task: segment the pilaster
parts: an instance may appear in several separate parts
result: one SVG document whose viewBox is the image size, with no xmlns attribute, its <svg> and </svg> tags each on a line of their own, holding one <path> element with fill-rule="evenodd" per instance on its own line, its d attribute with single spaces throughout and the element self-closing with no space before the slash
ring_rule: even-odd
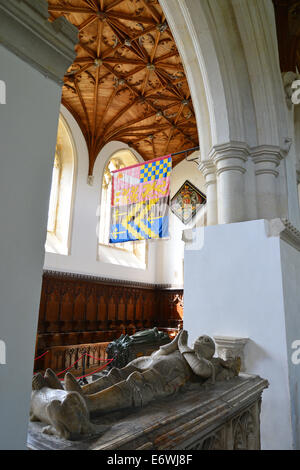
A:
<svg viewBox="0 0 300 470">
<path fill-rule="evenodd" d="M 210 158 L 216 166 L 216 174 L 218 178 L 218 221 L 222 224 L 244 221 L 246 217 L 245 212 L 245 183 L 246 163 L 249 153 L 249 149 L 246 143 L 240 142 L 231 142 L 215 146 L 210 153 Z"/>
<path fill-rule="evenodd" d="M 278 169 L 277 169 L 283 157 L 283 151 L 278 147 L 266 145 L 263 145 L 258 147 L 251 149 L 251 153 L 252 159 L 255 164 L 256 185 L 257 193 L 257 200 L 258 218 L 270 219 L 278 217 L 278 206 L 276 192 L 276 179 L 279 174 Z"/>
<path fill-rule="evenodd" d="M 207 225 L 216 225 L 218 222 L 218 217 L 217 194 L 217 184 L 216 169 L 215 165 L 212 161 L 208 160 L 199 163 L 199 169 L 203 174 L 205 178 L 205 184 L 207 200 L 206 205 L 207 203 Z"/>
</svg>

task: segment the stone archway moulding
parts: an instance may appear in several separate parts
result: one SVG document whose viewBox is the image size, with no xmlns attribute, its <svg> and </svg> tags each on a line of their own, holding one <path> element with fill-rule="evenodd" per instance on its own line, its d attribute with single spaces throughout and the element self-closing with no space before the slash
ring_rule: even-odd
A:
<svg viewBox="0 0 300 470">
<path fill-rule="evenodd" d="M 190 88 L 197 120 L 200 146 L 200 169 L 206 178 L 208 207 L 208 225 L 243 221 L 259 218 L 286 217 L 288 213 L 287 195 L 288 189 L 286 162 L 289 146 L 286 106 L 279 65 L 274 12 L 271 0 L 230 0 L 223 2 L 216 0 L 202 0 L 198 2 L 191 0 L 173 0 L 171 5 L 168 0 L 159 0 L 163 9 L 181 55 Z M 234 206 L 240 197 L 238 211 Z"/>
</svg>

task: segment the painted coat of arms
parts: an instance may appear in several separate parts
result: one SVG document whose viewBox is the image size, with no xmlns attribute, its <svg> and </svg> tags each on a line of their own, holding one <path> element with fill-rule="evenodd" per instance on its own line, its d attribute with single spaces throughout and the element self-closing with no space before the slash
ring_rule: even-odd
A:
<svg viewBox="0 0 300 470">
<path fill-rule="evenodd" d="M 171 210 L 184 224 L 188 224 L 193 218 L 196 214 L 199 209 L 206 203 L 206 197 L 204 193 L 203 193 L 187 180 L 180 188 L 172 199 L 171 202 Z"/>
</svg>

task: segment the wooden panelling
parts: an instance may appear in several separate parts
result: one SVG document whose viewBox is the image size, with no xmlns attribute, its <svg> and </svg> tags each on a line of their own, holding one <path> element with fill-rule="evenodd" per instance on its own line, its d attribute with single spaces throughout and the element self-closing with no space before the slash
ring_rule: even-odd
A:
<svg viewBox="0 0 300 470">
<path fill-rule="evenodd" d="M 43 276 L 36 349 L 36 356 L 40 355 L 53 346 L 61 346 L 108 342 L 119 337 L 122 333 L 133 334 L 135 331 L 156 326 L 160 329 L 175 330 L 182 325 L 183 313 L 183 290 L 168 288 L 161 286 L 126 282 L 65 273 L 52 272 L 46 271 Z"/>
<path fill-rule="evenodd" d="M 82 356 L 86 353 L 85 360 L 85 372 L 88 373 L 93 370 L 97 370 L 105 365 L 107 361 L 107 356 L 106 349 L 109 343 L 107 342 L 100 342 L 102 343 L 82 344 L 78 345 L 58 346 L 50 347 L 45 355 L 36 361 L 35 366 L 35 370 L 45 371 L 48 367 L 58 373 L 64 371 L 70 367 L 73 374 L 77 376 L 82 374 L 83 360 Z M 64 377 L 64 373 L 58 375 L 62 378 Z"/>
</svg>

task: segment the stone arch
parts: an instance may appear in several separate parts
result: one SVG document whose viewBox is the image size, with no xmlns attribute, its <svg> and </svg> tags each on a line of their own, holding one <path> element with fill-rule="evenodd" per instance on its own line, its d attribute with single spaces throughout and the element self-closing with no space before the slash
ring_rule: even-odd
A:
<svg viewBox="0 0 300 470">
<path fill-rule="evenodd" d="M 269 0 L 254 0 L 250 2 L 243 0 L 231 0 L 241 39 L 248 71 L 255 112 L 255 116 L 257 131 L 257 145 L 272 145 L 280 147 L 284 147 L 286 138 L 288 137 L 286 109 L 284 91 L 281 76 L 278 52 L 275 17 L 273 3 Z"/>
<path fill-rule="evenodd" d="M 278 57 L 274 12 L 271 0 L 230 0 L 223 2 L 216 0 L 204 0 L 200 2 L 173 0 L 172 5 L 166 0 L 160 0 L 180 53 L 185 67 L 193 101 L 197 120 L 200 146 L 200 169 L 206 177 L 208 225 L 282 216 L 286 211 L 286 166 L 283 162 L 288 150 L 288 132 L 287 115 Z M 278 192 L 282 193 L 278 204 Z"/>
<path fill-rule="evenodd" d="M 223 2 L 216 0 L 204 0 L 200 2 L 174 0 L 171 5 L 167 0 L 160 0 L 180 53 L 185 67 L 197 118 L 200 146 L 202 150 L 201 161 L 206 159 L 211 146 L 222 144 L 229 141 L 244 142 L 251 147 L 259 145 L 272 145 L 283 146 L 287 133 L 284 92 L 281 80 L 276 35 L 276 29 L 273 5 L 270 0 L 230 0 Z M 270 117 L 266 120 L 266 111 Z"/>
<path fill-rule="evenodd" d="M 176 5 L 165 0 L 159 0 L 171 29 L 184 64 L 194 105 L 197 120 L 202 161 L 207 159 L 212 146 L 218 145 L 231 141 L 246 141 L 253 142 L 254 138 L 249 133 L 247 126 L 249 119 L 253 121 L 253 106 L 248 74 L 243 50 L 241 46 L 232 8 L 229 2 L 208 1 L 196 2 L 189 0 L 185 2 L 175 0 Z M 245 106 L 245 96 L 247 100 L 248 111 L 245 117 Z M 232 28 L 228 31 L 228 21 L 232 24 Z M 239 62 L 236 66 L 237 54 Z M 236 51 L 232 56 L 232 49 Z"/>
</svg>

